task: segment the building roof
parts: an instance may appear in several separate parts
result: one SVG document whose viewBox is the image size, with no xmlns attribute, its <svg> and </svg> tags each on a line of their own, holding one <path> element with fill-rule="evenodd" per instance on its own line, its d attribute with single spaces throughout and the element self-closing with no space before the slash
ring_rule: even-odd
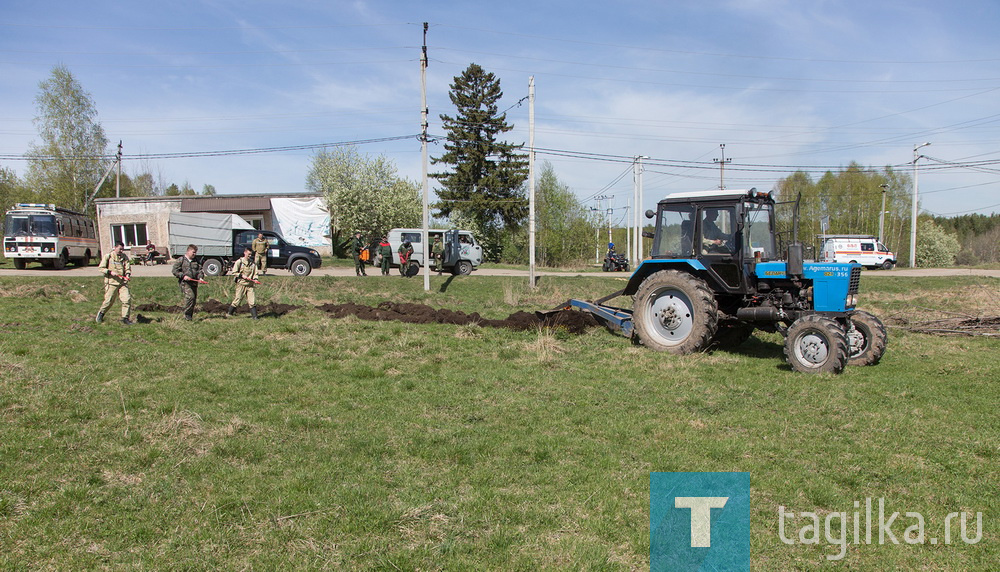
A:
<svg viewBox="0 0 1000 572">
<path fill-rule="evenodd" d="M 217 212 L 234 213 L 267 211 L 271 209 L 270 197 L 261 197 L 199 197 L 181 198 L 181 212 Z"/>
<path fill-rule="evenodd" d="M 272 198 L 310 198 L 321 197 L 322 195 L 315 193 L 270 193 L 266 194 L 230 194 L 210 196 L 198 196 L 184 195 L 162 196 L 130 197 L 117 197 L 99 198 L 94 201 L 98 203 L 139 202 L 179 201 L 192 200 L 202 201 L 202 200 L 223 199 L 263 199 L 268 200 Z"/>
</svg>

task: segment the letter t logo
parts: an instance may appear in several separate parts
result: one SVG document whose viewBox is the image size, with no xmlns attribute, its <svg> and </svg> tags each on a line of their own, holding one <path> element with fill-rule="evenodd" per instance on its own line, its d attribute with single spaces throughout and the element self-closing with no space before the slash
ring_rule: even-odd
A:
<svg viewBox="0 0 1000 572">
<path fill-rule="evenodd" d="M 711 547 L 711 531 L 710 508 L 723 508 L 730 497 L 675 497 L 675 508 L 685 508 L 690 509 L 691 537 L 691 547 Z"/>
</svg>

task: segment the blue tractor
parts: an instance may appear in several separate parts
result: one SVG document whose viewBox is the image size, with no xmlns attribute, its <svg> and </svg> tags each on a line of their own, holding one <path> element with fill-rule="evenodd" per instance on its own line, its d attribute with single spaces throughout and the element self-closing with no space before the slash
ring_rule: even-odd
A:
<svg viewBox="0 0 1000 572">
<path fill-rule="evenodd" d="M 638 265 L 624 289 L 597 301 L 571 300 L 561 307 L 575 307 L 593 314 L 600 322 L 651 349 L 683 355 L 716 347 L 732 347 L 748 339 L 755 329 L 781 333 L 785 338 L 784 353 L 793 371 L 840 373 L 846 365 L 876 365 L 886 349 L 887 337 L 883 324 L 872 314 L 856 309 L 862 266 L 844 263 L 805 263 L 802 246 L 797 240 L 798 200 L 793 203 L 791 241 L 779 251 L 774 195 L 753 189 L 674 193 L 659 201 L 657 211 L 645 211 L 646 218 L 656 219 L 651 254 Z M 634 297 L 631 310 L 605 304 L 622 295 Z"/>
</svg>

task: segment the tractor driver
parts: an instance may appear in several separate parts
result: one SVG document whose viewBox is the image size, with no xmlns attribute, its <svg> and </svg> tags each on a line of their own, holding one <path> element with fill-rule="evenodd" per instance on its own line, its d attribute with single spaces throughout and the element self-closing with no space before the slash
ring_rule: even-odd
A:
<svg viewBox="0 0 1000 572">
<path fill-rule="evenodd" d="M 704 210 L 704 217 L 702 227 L 702 235 L 703 253 L 728 253 L 732 252 L 733 242 L 733 237 L 731 233 L 724 232 L 720 229 L 719 224 L 723 219 L 720 217 L 721 209 L 715 208 L 709 208 Z M 727 216 L 729 224 L 723 225 L 732 228 L 732 223 L 731 216 Z"/>
</svg>

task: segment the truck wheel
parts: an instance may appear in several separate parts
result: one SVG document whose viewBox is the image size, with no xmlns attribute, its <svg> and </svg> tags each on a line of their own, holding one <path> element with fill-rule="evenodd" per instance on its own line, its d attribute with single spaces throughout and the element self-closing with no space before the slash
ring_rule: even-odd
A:
<svg viewBox="0 0 1000 572">
<path fill-rule="evenodd" d="M 705 282 L 689 274 L 674 270 L 662 270 L 651 275 L 642 282 L 635 296 L 634 311 L 634 327 L 640 343 L 651 349 L 678 354 L 686 354 L 706 349 L 716 331 L 718 315 L 717 301 Z"/>
<path fill-rule="evenodd" d="M 407 277 L 412 277 L 417 275 L 420 273 L 421 267 L 419 263 L 415 261 L 410 261 L 407 265 L 404 274 Z"/>
<path fill-rule="evenodd" d="M 725 349 L 728 348 L 735 348 L 748 340 L 751 336 L 754 330 L 754 325 L 741 322 L 731 325 L 720 325 L 715 335 L 712 340 L 712 346 Z"/>
<path fill-rule="evenodd" d="M 290 266 L 290 270 L 293 275 L 298 276 L 306 276 L 310 274 L 312 269 L 310 264 L 307 260 L 299 258 L 295 260 Z"/>
<path fill-rule="evenodd" d="M 64 249 L 57 258 L 53 259 L 52 263 L 55 270 L 64 270 L 68 263 L 68 257 L 66 252 Z"/>
<path fill-rule="evenodd" d="M 26 267 L 26 262 L 24 259 L 16 258 L 14 260 L 14 265 L 15 269 L 20 270 L 24 270 Z"/>
<path fill-rule="evenodd" d="M 203 261 L 202 268 L 205 275 L 212 276 L 220 276 L 223 272 L 223 263 L 219 260 L 214 258 L 210 258 Z"/>
<path fill-rule="evenodd" d="M 886 348 L 888 339 L 886 329 L 879 319 L 870 313 L 858 310 L 849 316 L 849 327 L 846 333 L 848 345 L 849 357 L 848 364 L 865 366 L 878 364 Z"/>
<path fill-rule="evenodd" d="M 885 270 L 892 270 L 895 266 L 892 261 L 887 260 L 885 261 L 884 261 L 881 267 Z"/>
<path fill-rule="evenodd" d="M 831 373 L 838 374 L 842 372 L 848 361 L 848 348 L 846 335 L 842 326 L 832 319 L 817 315 L 807 315 L 797 320 L 788 328 L 784 351 L 787 361 L 794 371 L 806 373 Z"/>
<path fill-rule="evenodd" d="M 472 262 L 465 260 L 460 260 L 455 266 L 453 272 L 456 275 L 461 275 L 466 276 L 471 274 L 473 270 Z"/>
<path fill-rule="evenodd" d="M 86 267 L 90 265 L 90 260 L 91 256 L 89 250 L 87 250 L 82 258 L 76 260 L 75 263 L 77 266 Z"/>
</svg>

